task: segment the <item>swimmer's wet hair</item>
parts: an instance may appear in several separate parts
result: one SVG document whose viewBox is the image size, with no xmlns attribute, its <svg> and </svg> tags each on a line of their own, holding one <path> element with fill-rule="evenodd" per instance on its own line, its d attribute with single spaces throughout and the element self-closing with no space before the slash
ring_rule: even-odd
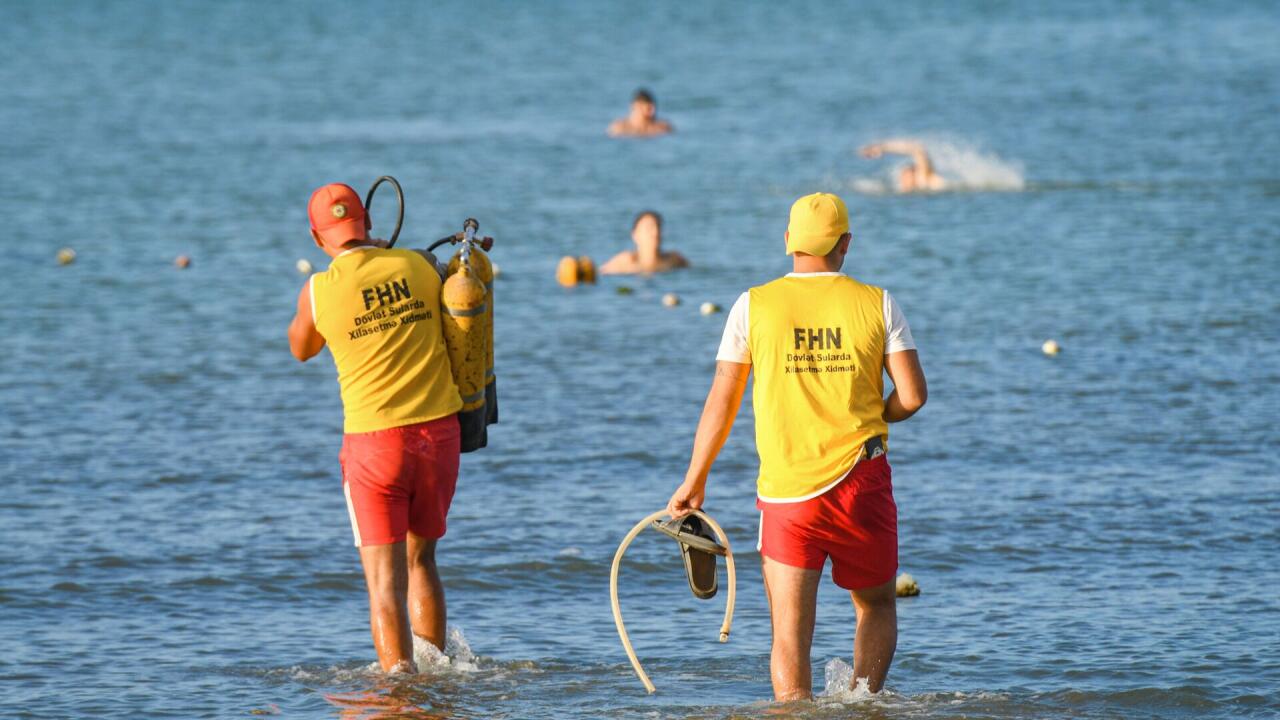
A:
<svg viewBox="0 0 1280 720">
<path fill-rule="evenodd" d="M 661 230 L 663 225 L 663 218 L 659 212 L 652 210 L 643 210 L 634 217 L 632 230 L 635 230 L 641 220 L 649 216 L 653 217 L 658 226 L 659 230 Z"/>
<path fill-rule="evenodd" d="M 650 91 L 645 88 L 640 88 L 635 91 L 632 98 L 632 102 L 641 101 L 656 105 L 656 100 Z"/>
</svg>

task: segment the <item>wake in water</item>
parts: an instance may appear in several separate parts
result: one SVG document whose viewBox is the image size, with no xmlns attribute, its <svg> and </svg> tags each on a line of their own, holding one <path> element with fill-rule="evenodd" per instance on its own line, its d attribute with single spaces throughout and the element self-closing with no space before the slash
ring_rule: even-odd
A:
<svg viewBox="0 0 1280 720">
<path fill-rule="evenodd" d="M 1024 190 L 1026 186 L 1021 163 L 1003 159 L 993 153 L 984 152 L 974 145 L 960 141 L 935 139 L 923 139 L 923 143 L 936 172 L 944 179 L 945 188 L 930 192 L 1015 192 Z M 893 194 L 899 192 L 896 179 L 901 171 L 911 163 L 909 161 L 896 163 L 885 172 L 875 176 L 856 177 L 843 183 L 846 188 L 863 194 Z"/>
</svg>

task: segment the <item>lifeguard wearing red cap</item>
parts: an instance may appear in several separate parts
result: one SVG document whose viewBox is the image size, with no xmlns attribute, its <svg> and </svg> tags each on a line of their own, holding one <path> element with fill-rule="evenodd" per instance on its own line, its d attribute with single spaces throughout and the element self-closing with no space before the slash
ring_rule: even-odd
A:
<svg viewBox="0 0 1280 720">
<path fill-rule="evenodd" d="M 366 240 L 368 226 L 364 207 L 358 194 L 354 189 L 344 183 L 331 183 L 316 190 L 310 198 L 308 210 L 311 227 L 325 243 L 334 246 L 340 246 L 351 240 Z"/>
</svg>

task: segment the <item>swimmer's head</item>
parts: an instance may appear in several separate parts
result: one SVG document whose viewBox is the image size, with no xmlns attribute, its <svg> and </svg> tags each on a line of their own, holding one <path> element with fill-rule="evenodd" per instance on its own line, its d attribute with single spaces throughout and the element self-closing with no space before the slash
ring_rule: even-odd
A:
<svg viewBox="0 0 1280 720">
<path fill-rule="evenodd" d="M 647 120 L 652 120 L 656 115 L 656 101 L 653 95 L 645 88 L 639 88 L 633 95 L 631 102 L 631 106 L 633 114 L 638 114 Z"/>
<path fill-rule="evenodd" d="M 638 214 L 633 222 L 632 238 L 638 248 L 658 248 L 661 243 L 662 217 L 657 211 L 647 210 Z"/>
</svg>

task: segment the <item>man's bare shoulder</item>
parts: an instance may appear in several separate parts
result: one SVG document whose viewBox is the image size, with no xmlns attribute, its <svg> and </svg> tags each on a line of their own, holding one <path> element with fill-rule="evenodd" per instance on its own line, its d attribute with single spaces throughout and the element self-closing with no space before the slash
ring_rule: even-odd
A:
<svg viewBox="0 0 1280 720">
<path fill-rule="evenodd" d="M 603 274 L 633 274 L 638 272 L 638 265 L 634 251 L 622 251 L 617 254 L 600 266 L 599 272 Z"/>
</svg>

